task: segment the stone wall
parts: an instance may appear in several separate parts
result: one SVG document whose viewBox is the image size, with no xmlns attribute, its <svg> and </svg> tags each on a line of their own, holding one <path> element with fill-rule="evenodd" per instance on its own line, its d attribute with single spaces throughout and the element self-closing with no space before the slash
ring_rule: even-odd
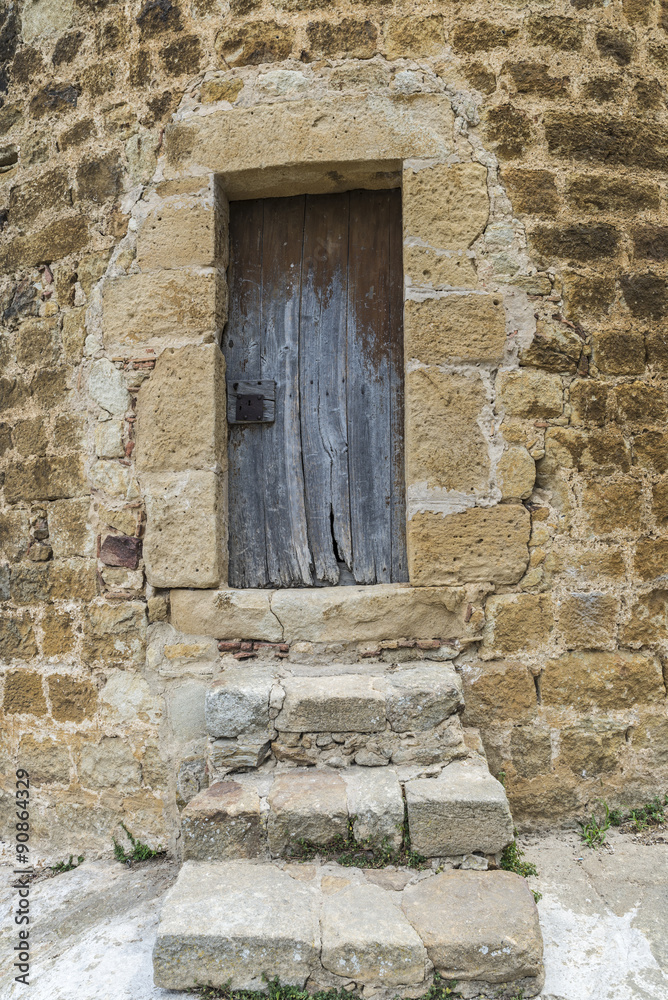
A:
<svg viewBox="0 0 668 1000">
<path fill-rule="evenodd" d="M 252 658 L 262 641 L 286 659 L 413 660 L 429 649 L 455 664 L 465 684 L 465 726 L 479 728 L 492 770 L 504 778 L 518 826 L 573 820 L 600 799 L 631 805 L 668 785 L 668 725 L 665 684 L 668 526 L 668 229 L 664 177 L 667 161 L 668 6 L 649 0 L 500 0 L 463 4 L 232 0 L 25 0 L 0 10 L 0 259 L 1 263 L 0 580 L 3 824 L 16 763 L 29 769 L 35 790 L 34 835 L 53 849 L 106 850 L 119 819 L 149 843 L 175 844 L 179 808 L 203 781 L 203 692 L 225 657 Z M 441 589 L 442 626 L 420 607 L 403 615 L 399 636 L 380 611 L 346 611 L 350 638 L 286 628 L 265 600 L 271 638 L 246 630 L 243 614 L 234 633 L 170 619 L 169 586 L 191 587 L 225 588 L 224 425 L 210 406 L 223 375 L 216 343 L 225 318 L 225 196 L 291 193 L 322 183 L 321 168 L 281 169 L 314 134 L 333 163 L 347 159 L 356 107 L 390 108 L 362 130 L 378 169 L 358 182 L 382 187 L 404 161 L 409 539 L 414 589 Z M 261 175 L 241 176 L 251 134 L 256 158 L 274 165 L 265 191 Z M 184 489 L 200 512 L 183 542 Z M 182 381 L 177 410 L 160 388 L 166 377 Z M 391 161 L 383 164 L 384 128 L 397 137 Z M 208 565 L 191 557 L 210 538 Z M 142 447 L 141 421 L 152 426 L 151 447 Z M 294 131 L 271 129 L 278 114 Z M 421 121 L 413 134 L 395 122 Z M 412 164 L 417 134 L 426 145 Z M 220 162 L 232 171 L 219 187 Z"/>
</svg>

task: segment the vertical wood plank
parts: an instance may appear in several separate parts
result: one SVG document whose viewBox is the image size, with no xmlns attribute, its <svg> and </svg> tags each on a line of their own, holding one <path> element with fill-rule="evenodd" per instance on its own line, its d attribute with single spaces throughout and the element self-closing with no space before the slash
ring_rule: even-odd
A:
<svg viewBox="0 0 668 1000">
<path fill-rule="evenodd" d="M 228 377 L 261 379 L 261 329 L 263 205 L 261 201 L 234 202 L 230 207 L 229 318 L 223 341 Z M 229 426 L 228 462 L 229 520 L 229 584 L 234 587 L 263 587 L 268 585 L 264 501 L 265 491 L 257 486 L 264 483 L 260 425 Z"/>
<path fill-rule="evenodd" d="M 390 437 L 389 306 L 389 192 L 353 191 L 350 195 L 348 308 L 348 436 L 353 573 L 357 583 L 391 582 L 391 507 L 392 485 Z"/>
<path fill-rule="evenodd" d="M 308 534 L 317 582 L 335 584 L 339 581 L 339 570 L 333 543 L 332 531 L 336 539 L 338 554 L 351 567 L 351 551 L 346 412 L 346 315 L 347 295 L 348 195 L 324 195 L 306 197 L 300 331 L 300 412 Z"/>
<path fill-rule="evenodd" d="M 391 499 L 391 582 L 408 582 L 406 542 L 405 459 L 404 432 L 404 357 L 403 312 L 404 294 L 402 217 L 401 212 L 401 190 L 389 191 L 389 283 L 390 339 L 389 343 L 390 383 L 390 431 L 392 492 Z"/>
<path fill-rule="evenodd" d="M 312 585 L 314 581 L 306 520 L 299 412 L 299 330 L 305 198 L 265 199 L 264 206 L 262 273 L 262 377 L 276 379 L 275 422 L 261 426 L 264 480 L 254 484 L 254 488 L 265 491 L 265 519 L 267 571 L 270 584 L 278 586 Z"/>
</svg>

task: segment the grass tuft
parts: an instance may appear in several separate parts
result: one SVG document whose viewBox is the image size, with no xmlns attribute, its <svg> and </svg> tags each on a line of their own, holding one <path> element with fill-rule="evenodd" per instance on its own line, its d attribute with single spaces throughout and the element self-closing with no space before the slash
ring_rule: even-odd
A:
<svg viewBox="0 0 668 1000">
<path fill-rule="evenodd" d="M 311 993 L 294 986 L 281 986 L 277 977 L 267 981 L 267 989 L 262 991 L 233 990 L 227 985 L 222 987 L 200 986 L 190 991 L 205 1000 L 361 1000 L 359 993 L 333 989 Z M 462 996 L 456 990 L 457 982 L 444 980 L 435 972 L 433 984 L 420 1000 L 456 1000 Z"/>
<path fill-rule="evenodd" d="M 525 853 L 519 846 L 515 840 L 503 850 L 500 864 L 500 868 L 507 871 L 513 872 L 526 879 L 531 876 L 537 876 L 538 872 L 534 864 L 522 860 Z M 542 898 L 542 894 L 538 890 L 531 889 L 536 904 Z"/>
<path fill-rule="evenodd" d="M 157 849 L 153 849 L 148 845 L 136 839 L 128 829 L 125 823 L 121 822 L 120 825 L 126 834 L 133 850 L 128 851 L 113 837 L 114 851 L 114 856 L 117 861 L 121 863 L 131 863 L 137 861 L 144 861 L 153 859 L 166 853 L 160 844 Z"/>
<path fill-rule="evenodd" d="M 666 822 L 666 807 L 668 803 L 668 794 L 664 794 L 663 799 L 658 795 L 643 806 L 625 813 L 620 809 L 610 810 L 606 802 L 601 801 L 604 811 L 604 815 L 599 822 L 594 812 L 589 820 L 580 823 L 582 841 L 593 850 L 605 844 L 607 832 L 611 826 L 621 828 L 622 832 L 632 832 L 641 833 Z"/>
<path fill-rule="evenodd" d="M 68 861 L 61 861 L 52 866 L 48 866 L 54 874 L 58 874 L 70 871 L 76 868 L 85 860 L 83 855 L 78 856 L 77 861 L 75 862 L 71 853 Z"/>
</svg>

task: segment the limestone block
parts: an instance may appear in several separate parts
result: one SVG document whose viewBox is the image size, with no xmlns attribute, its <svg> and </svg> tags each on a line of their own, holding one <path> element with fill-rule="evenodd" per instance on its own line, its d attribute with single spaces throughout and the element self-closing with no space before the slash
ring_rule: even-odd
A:
<svg viewBox="0 0 668 1000">
<path fill-rule="evenodd" d="M 485 606 L 486 621 L 483 632 L 482 654 L 492 657 L 498 657 L 521 650 L 535 649 L 547 642 L 554 626 L 554 615 L 551 598 L 546 594 L 522 594 L 489 596 Z"/>
<path fill-rule="evenodd" d="M 104 342 L 106 346 L 132 349 L 139 345 L 159 345 L 165 337 L 204 342 L 215 340 L 225 321 L 226 295 L 224 279 L 219 271 L 188 269 L 125 275 L 104 281 L 102 297 Z"/>
<path fill-rule="evenodd" d="M 188 679 L 169 686 L 166 695 L 166 700 L 169 723 L 168 730 L 172 738 L 181 743 L 188 742 L 206 737 L 205 714 L 205 705 L 206 689 L 205 682 L 194 679 Z"/>
<path fill-rule="evenodd" d="M 217 238 L 217 228 L 213 200 L 179 198 L 159 205 L 143 222 L 137 238 L 137 261 L 142 271 L 165 268 L 227 266 L 224 251 L 227 242 Z"/>
<path fill-rule="evenodd" d="M 286 694 L 282 708 L 275 720 L 275 727 L 282 732 L 372 732 L 386 729 L 385 698 L 383 692 L 374 686 L 373 679 L 364 675 L 344 674 L 339 676 L 310 677 L 304 676 L 286 677 L 281 681 Z"/>
<path fill-rule="evenodd" d="M 275 682 L 274 672 L 268 666 L 249 666 L 227 667 L 220 678 L 211 685 L 206 694 L 205 713 L 206 727 L 210 737 L 216 738 L 220 737 L 233 738 L 249 731 L 265 733 L 269 728 L 269 702 L 272 688 Z"/>
<path fill-rule="evenodd" d="M 144 382 L 137 396 L 136 451 L 135 458 L 138 470 L 150 472 L 197 470 L 219 471 L 227 467 L 227 423 L 225 413 L 225 359 L 217 343 L 165 349 L 158 358 L 152 376 Z"/>
<path fill-rule="evenodd" d="M 481 764 L 456 761 L 445 767 L 438 778 L 419 778 L 406 782 L 405 789 L 408 819 L 412 849 L 428 857 L 438 857 L 460 855 L 480 851 L 486 854 L 496 854 L 513 840 L 513 822 L 503 786 Z"/>
<path fill-rule="evenodd" d="M 633 562 L 634 571 L 642 581 L 650 581 L 665 577 L 667 572 L 668 548 L 668 538 L 664 537 L 653 538 L 647 537 L 638 539 Z"/>
<path fill-rule="evenodd" d="M 153 957 L 155 985 L 170 989 L 186 989 L 200 983 L 237 990 L 261 990 L 267 987 L 262 977 L 265 969 L 270 977 L 277 976 L 282 984 L 303 987 L 311 972 L 319 967 L 320 937 L 316 887 L 270 865 L 259 866 L 248 862 L 232 861 L 215 863 L 186 862 L 175 885 L 167 893 L 163 905 Z"/>
<path fill-rule="evenodd" d="M 267 823 L 267 833 L 270 850 L 273 856 L 289 855 L 302 839 L 318 844 L 329 844 L 337 835 L 345 838 L 347 834 L 348 812 L 346 787 L 341 776 L 329 770 L 311 769 L 304 771 L 293 769 L 288 772 L 276 776 L 268 796 L 270 810 Z"/>
<path fill-rule="evenodd" d="M 131 398 L 127 388 L 123 372 L 106 358 L 100 358 L 92 364 L 88 382 L 88 392 L 92 399 L 111 414 L 115 416 L 122 416 L 130 408 Z"/>
<path fill-rule="evenodd" d="M 429 247 L 422 246 L 407 239 L 404 244 L 403 255 L 404 273 L 409 284 L 434 288 L 476 289 L 478 284 L 476 271 L 472 260 L 462 251 L 442 251 Z"/>
<path fill-rule="evenodd" d="M 510 446 L 502 455 L 497 465 L 496 473 L 497 483 L 501 491 L 502 499 L 527 499 L 531 494 L 535 485 L 536 469 L 534 460 L 526 449 L 521 446 Z"/>
<path fill-rule="evenodd" d="M 420 168 L 408 167 L 403 172 L 402 200 L 404 229 L 405 235 L 419 238 L 432 247 L 466 249 L 481 235 L 487 223 L 489 214 L 489 200 L 487 188 L 487 168 L 478 163 L 453 163 Z"/>
<path fill-rule="evenodd" d="M 452 148 L 453 113 L 449 99 L 441 95 L 415 95 L 407 102 L 404 97 L 373 94 L 346 98 L 343 104 L 337 95 L 256 106 L 225 108 L 192 121 L 169 123 L 165 134 L 168 174 L 206 172 L 221 174 L 228 197 L 238 197 L 239 189 L 230 184 L 236 174 L 246 174 L 245 191 L 252 197 L 266 196 L 262 189 L 254 186 L 261 179 L 256 175 L 271 168 L 290 165 L 292 187 L 282 191 L 286 195 L 305 191 L 303 165 L 313 165 L 321 177 L 324 164 L 346 164 L 352 162 L 385 163 L 414 157 L 444 159 Z"/>
<path fill-rule="evenodd" d="M 506 343 L 505 318 L 501 295 L 447 293 L 440 296 L 419 301 L 410 299 L 405 302 L 404 325 L 406 359 L 415 358 L 426 364 L 444 364 L 456 359 L 467 361 L 501 361 Z"/>
<path fill-rule="evenodd" d="M 620 610 L 620 601 L 615 596 L 598 592 L 569 594 L 558 603 L 558 625 L 567 648 L 578 649 L 613 648 L 616 640 L 617 621 Z"/>
<path fill-rule="evenodd" d="M 662 669 L 658 659 L 645 653 L 620 650 L 615 652 L 569 652 L 546 662 L 541 678 L 541 696 L 544 705 L 566 706 L 585 711 L 595 708 L 617 710 L 644 702 L 660 702 L 664 696 Z"/>
<path fill-rule="evenodd" d="M 24 42 L 29 43 L 39 36 L 51 36 L 60 34 L 66 30 L 72 22 L 74 4 L 73 0 L 38 0 L 26 6 L 22 13 L 22 31 Z"/>
<path fill-rule="evenodd" d="M 125 501 L 139 499 L 139 488 L 134 468 L 110 460 L 101 460 L 93 463 L 89 469 L 88 475 L 94 489 L 112 498 Z"/>
<path fill-rule="evenodd" d="M 485 490 L 489 485 L 490 462 L 487 444 L 478 422 L 487 402 L 484 384 L 480 378 L 444 372 L 435 367 L 420 367 L 408 373 L 406 379 L 405 413 L 406 427 L 406 479 L 409 484 L 419 483 L 430 489 L 439 488 L 470 493 Z"/>
<path fill-rule="evenodd" d="M 394 17 L 387 20 L 384 32 L 384 45 L 386 57 L 390 60 L 403 57 L 412 59 L 440 54 L 445 46 L 443 22 L 442 16 L 438 15 L 416 17 L 412 16 Z"/>
<path fill-rule="evenodd" d="M 461 679 L 451 667 L 422 664 L 417 666 L 401 668 L 387 676 L 386 715 L 392 729 L 396 732 L 420 732 L 435 727 L 464 706 Z"/>
<path fill-rule="evenodd" d="M 141 767 L 125 740 L 120 737 L 105 737 L 96 745 L 87 745 L 82 748 L 78 768 L 79 783 L 85 788 L 96 789 L 136 787 L 141 784 Z"/>
<path fill-rule="evenodd" d="M 403 637 L 440 637 L 455 638 L 466 635 L 470 631 L 464 621 L 468 600 L 463 590 L 440 587 L 426 587 L 418 589 L 405 584 L 382 584 L 373 586 L 355 586 L 275 591 L 271 598 L 271 611 L 284 630 L 276 636 L 287 642 L 300 641 L 328 642 L 349 641 L 352 635 L 356 640 L 371 642 Z M 253 632 L 235 634 L 261 638 Z M 235 593 L 253 594 L 252 590 Z"/>
<path fill-rule="evenodd" d="M 528 542 L 530 534 L 530 519 L 528 511 L 521 505 L 514 504 L 483 508 L 476 508 L 446 516 L 426 511 L 416 513 L 408 523 L 407 537 L 410 580 L 414 586 L 452 585 L 465 582 L 488 581 L 498 584 L 516 584 L 524 573 L 528 563 Z"/>
<path fill-rule="evenodd" d="M 123 441 L 123 422 L 116 420 L 105 420 L 97 423 L 95 427 L 95 452 L 98 457 L 107 459 L 125 457 L 125 451 Z"/>
<path fill-rule="evenodd" d="M 39 785 L 57 782 L 68 785 L 70 780 L 70 753 L 66 741 L 60 742 L 48 737 L 39 740 L 28 734 L 21 737 L 18 756 L 19 766 L 29 772 L 31 784 Z"/>
<path fill-rule="evenodd" d="M 464 721 L 466 725 L 485 727 L 496 722 L 514 722 L 528 719 L 535 715 L 537 710 L 537 697 L 533 677 L 526 665 L 512 661 L 497 661 L 482 664 L 468 663 L 463 665 L 461 675 L 463 683 L 465 704 Z"/>
<path fill-rule="evenodd" d="M 404 804 L 401 786 L 394 770 L 386 767 L 353 767 L 341 773 L 346 787 L 348 815 L 353 819 L 353 833 L 356 840 L 380 847 L 385 844 L 396 850 L 401 846 L 403 836 Z"/>
<path fill-rule="evenodd" d="M 173 590 L 170 596 L 171 620 L 174 627 L 181 631 L 192 634 L 208 635 L 221 639 L 251 639 L 269 641 L 281 641 L 283 637 L 283 627 L 270 607 L 275 591 L 256 589 L 241 590 L 235 589 L 203 591 Z M 312 593 L 303 590 L 304 595 Z"/>
<path fill-rule="evenodd" d="M 229 780 L 215 783 L 191 799 L 182 814 L 181 828 L 185 860 L 216 861 L 239 858 L 255 857 L 263 852 L 265 839 L 260 816 L 260 799 L 256 789 L 247 784 L 243 785 L 236 781 Z"/>
<path fill-rule="evenodd" d="M 626 533 L 642 530 L 643 522 L 642 482 L 629 476 L 618 476 L 612 481 L 601 480 L 592 478 L 585 483 L 582 493 L 581 509 L 590 529 L 596 535 L 606 535 L 618 529 Z"/>
<path fill-rule="evenodd" d="M 422 983 L 425 973 L 425 948 L 420 938 L 395 902 L 395 894 L 374 885 L 351 886 L 324 898 L 321 919 L 322 946 L 321 961 L 324 968 L 333 973 L 369 985 L 389 987 Z"/>
<path fill-rule="evenodd" d="M 502 407 L 507 415 L 531 419 L 542 419 L 561 416 L 563 409 L 563 388 L 560 376 L 529 369 L 502 371 L 497 375 L 497 407 Z"/>
<path fill-rule="evenodd" d="M 542 941 L 537 909 L 526 881 L 516 874 L 504 871 L 482 872 L 453 870 L 445 872 L 407 887 L 403 894 L 403 910 L 425 944 L 429 958 L 443 978 L 461 981 L 482 980 L 488 983 L 504 983 L 524 979 L 530 980 L 523 995 L 534 995 L 539 992 L 543 982 Z"/>
<path fill-rule="evenodd" d="M 217 586 L 226 572 L 226 557 L 225 536 L 226 524 L 224 491 L 219 477 L 212 472 L 195 471 L 168 473 L 147 473 L 142 476 L 142 486 L 145 498 L 147 523 L 143 549 L 147 579 L 152 586 L 161 588 L 178 587 L 208 588 Z"/>
<path fill-rule="evenodd" d="M 263 740 L 260 736 L 247 738 L 243 736 L 236 739 L 219 739 L 210 744 L 209 749 L 210 767 L 212 772 L 221 777 L 233 772 L 254 769 L 260 766 L 270 753 L 271 745 L 269 738 Z"/>
</svg>

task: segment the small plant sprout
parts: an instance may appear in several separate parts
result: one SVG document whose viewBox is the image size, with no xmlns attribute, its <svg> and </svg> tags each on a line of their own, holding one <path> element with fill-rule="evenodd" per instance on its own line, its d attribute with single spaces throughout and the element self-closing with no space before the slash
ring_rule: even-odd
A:
<svg viewBox="0 0 668 1000">
<path fill-rule="evenodd" d="M 522 860 L 525 852 L 518 846 L 516 839 L 504 849 L 501 859 L 500 865 L 501 869 L 513 872 L 519 875 L 525 879 L 532 876 L 537 876 L 538 872 L 534 864 Z M 536 904 L 542 898 L 542 894 L 538 890 L 531 889 Z"/>
<path fill-rule="evenodd" d="M 55 874 L 59 874 L 70 871 L 76 868 L 85 860 L 83 855 L 79 855 L 76 861 L 73 860 L 73 856 L 71 853 L 68 861 L 61 861 L 52 866 L 49 866 L 51 871 Z"/>
<path fill-rule="evenodd" d="M 157 849 L 154 849 L 134 837 L 125 824 L 121 821 L 120 825 L 126 834 L 132 848 L 129 852 L 113 837 L 114 851 L 114 856 L 117 861 L 121 863 L 131 863 L 135 861 L 146 861 L 157 857 L 166 853 L 160 844 Z"/>
</svg>

